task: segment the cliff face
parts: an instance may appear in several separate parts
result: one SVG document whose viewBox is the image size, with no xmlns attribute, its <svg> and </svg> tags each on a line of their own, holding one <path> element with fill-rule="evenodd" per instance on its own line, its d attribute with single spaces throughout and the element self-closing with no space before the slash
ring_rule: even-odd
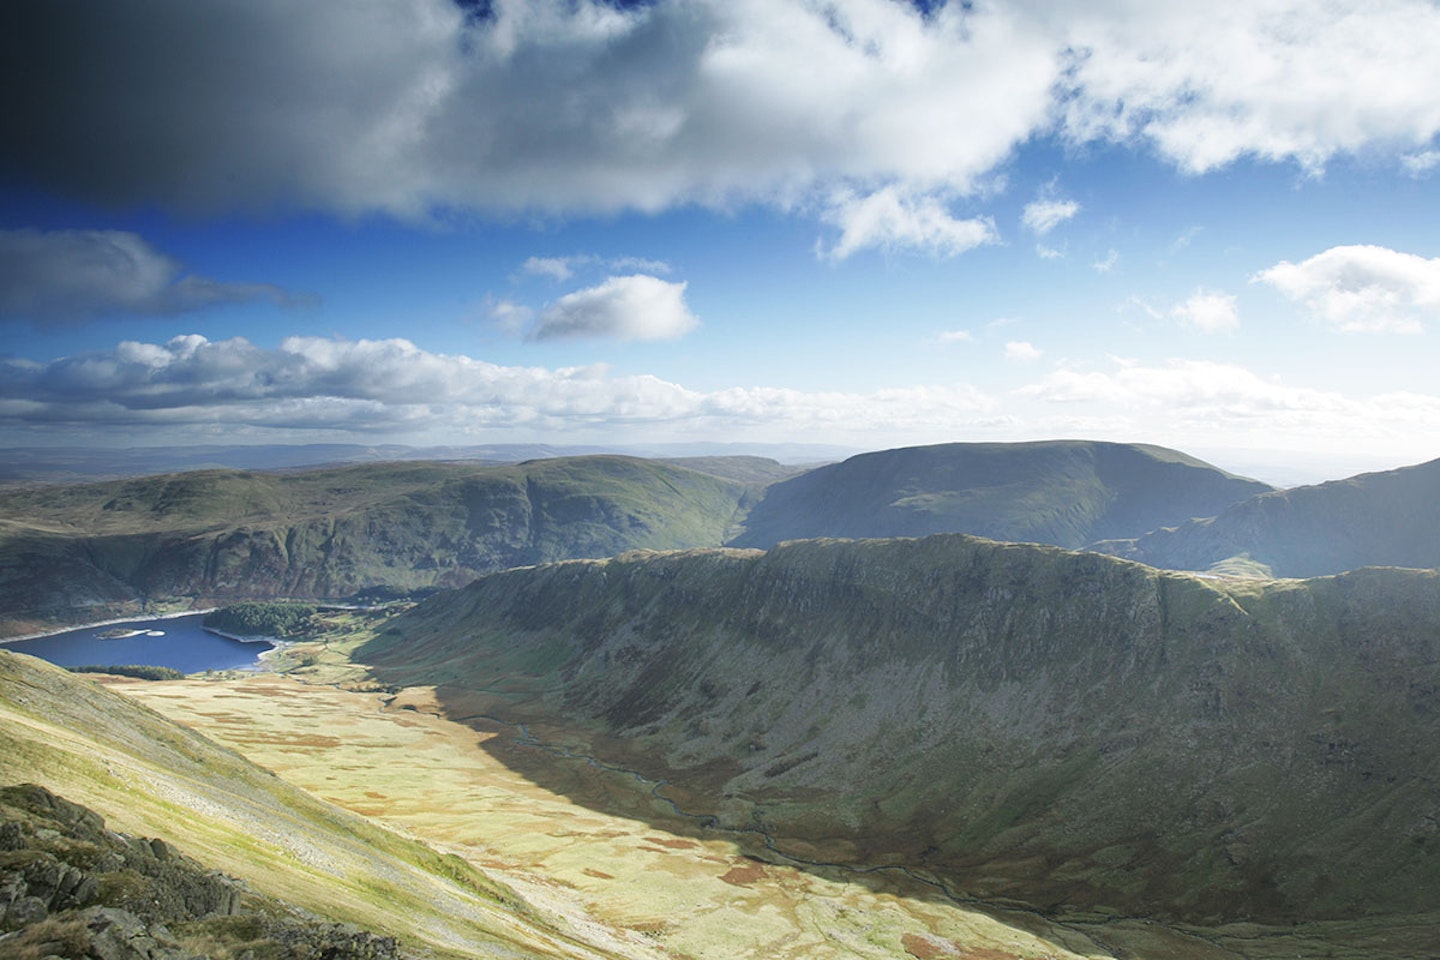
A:
<svg viewBox="0 0 1440 960">
<path fill-rule="evenodd" d="M 1361 475 L 1349 479 L 1267 493 L 1228 507 L 1212 518 L 1191 521 L 1170 529 L 1158 529 L 1132 541 L 1096 545 L 1099 549 L 1166 568 L 1204 570 L 1235 557 L 1263 566 L 1277 577 L 1323 576 L 1371 564 L 1425 568 L 1440 567 L 1440 464 L 1439 460 L 1395 470 Z"/>
<path fill-rule="evenodd" d="M 823 537 L 889 537 L 958 532 L 1011 541 L 1040 542 L 1075 548 L 1096 540 L 1139 536 L 1160 526 L 1213 515 L 1229 504 L 1272 489 L 1263 483 L 1236 477 L 1177 451 L 1147 445 L 1075 441 L 1047 441 L 1032 443 L 962 443 L 900 449 L 863 454 L 772 485 L 748 518 L 746 531 L 733 545 L 764 548 L 784 540 Z"/>
<path fill-rule="evenodd" d="M 421 463 L 372 465 L 280 475 L 217 471 L 10 493 L 0 498 L 0 636 L 56 620 L 83 621 L 135 610 L 139 604 L 286 597 L 338 598 L 379 586 L 403 590 L 461 585 L 483 572 L 571 557 L 598 557 L 636 548 L 672 548 L 723 543 L 749 490 L 743 483 L 657 462 L 618 457 L 583 457 L 500 467 Z"/>
<path fill-rule="evenodd" d="M 762 552 L 726 550 L 623 557 L 499 573 L 421 605 L 360 656 L 392 682 L 448 684 L 451 698 L 532 720 L 563 720 L 586 733 L 603 756 L 671 779 L 692 806 L 732 824 L 760 823 L 783 843 L 840 844 L 864 862 L 901 862 L 984 897 L 1012 897 L 1038 906 L 1097 907 L 1196 919 L 1330 917 L 1429 910 L 1440 887 L 1440 759 L 1429 747 L 1440 733 L 1440 576 L 1430 572 L 1373 569 L 1307 582 L 1227 583 L 1160 571 L 1104 556 L 949 535 L 916 540 L 800 542 Z"/>
</svg>

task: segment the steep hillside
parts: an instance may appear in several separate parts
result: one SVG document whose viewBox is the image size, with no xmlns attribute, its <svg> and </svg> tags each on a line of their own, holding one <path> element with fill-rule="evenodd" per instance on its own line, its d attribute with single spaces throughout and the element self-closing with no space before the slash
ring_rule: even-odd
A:
<svg viewBox="0 0 1440 960">
<path fill-rule="evenodd" d="M 1097 544 L 1095 548 L 1166 568 L 1204 570 L 1236 556 L 1268 568 L 1277 577 L 1319 576 L 1370 565 L 1440 568 L 1440 460 L 1316 485 L 1271 492 L 1231 505 L 1213 518 L 1192 521 L 1171 529 L 1158 529 L 1132 542 Z"/>
<path fill-rule="evenodd" d="M 0 495 L 0 636 L 56 622 L 92 620 L 131 611 L 141 605 L 281 596 L 336 598 L 379 586 L 404 590 L 464 584 L 481 572 L 566 558 L 607 556 L 633 548 L 662 549 L 722 544 L 751 490 L 744 482 L 654 461 L 598 456 L 538 461 L 502 467 L 435 463 L 373 464 L 284 475 L 215 471 L 12 492 Z"/>
<path fill-rule="evenodd" d="M 381 935 L 399 937 L 406 953 L 448 958 L 614 957 L 609 951 L 589 946 L 583 935 L 536 915 L 516 893 L 457 857 L 443 854 L 319 800 L 214 743 L 119 694 L 36 659 L 0 651 L 0 785 L 33 783 L 95 811 L 115 830 L 137 837 L 161 837 L 166 843 L 148 845 L 158 857 L 172 844 L 200 863 L 244 882 L 238 890 L 290 903 L 326 919 L 355 924 Z M 128 862 L 135 876 L 120 875 L 94 892 L 99 896 L 145 890 L 145 877 L 160 878 L 163 868 Z M 91 849 L 86 865 L 93 869 L 103 862 L 102 851 Z M 309 957 L 347 956 L 317 948 Z M 0 853 L 8 866 L 17 855 Z M 300 742 L 314 734 L 294 733 Z M 130 957 L 121 951 L 100 956 Z"/>
<path fill-rule="evenodd" d="M 1178 452 L 1148 445 L 1071 441 L 949 444 L 868 453 L 774 484 L 748 517 L 746 530 L 732 545 L 764 548 L 784 540 L 821 537 L 877 538 L 963 532 L 999 540 L 1040 542 L 1075 548 L 1094 540 L 1138 536 L 1156 527 L 1214 514 L 1227 505 L 1270 489 L 1267 485 L 1233 476 Z"/>
<path fill-rule="evenodd" d="M 952 535 L 918 540 L 796 542 L 768 551 L 714 550 L 572 562 L 499 573 L 420 605 L 357 655 L 389 683 L 436 684 L 455 716 L 499 715 L 578 740 L 604 760 L 667 779 L 690 810 L 765 829 L 781 847 L 865 863 L 902 863 L 976 897 L 1013 899 L 1046 909 L 1109 909 L 1202 922 L 1395 916 L 1432 910 L 1440 893 L 1440 726 L 1440 573 L 1369 569 L 1329 579 L 1259 583 L 1209 581 L 1102 556 Z"/>
</svg>

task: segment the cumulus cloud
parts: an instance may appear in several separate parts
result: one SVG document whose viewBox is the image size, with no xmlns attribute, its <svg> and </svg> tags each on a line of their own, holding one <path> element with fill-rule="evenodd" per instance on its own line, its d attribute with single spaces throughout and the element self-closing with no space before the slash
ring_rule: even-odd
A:
<svg viewBox="0 0 1440 960">
<path fill-rule="evenodd" d="M 1107 0 L 1079 5 L 1044 0 L 916 5 L 885 0 L 668 0 L 624 5 L 591 0 L 504 0 L 469 16 L 452 0 L 373 0 L 367 3 L 290 3 L 283 0 L 171 0 L 96 5 L 79 0 L 13 0 L 0 10 L 0 80 L 11 98 L 0 172 L 83 199 L 198 210 L 317 209 L 353 216 L 376 211 L 419 220 L 452 211 L 582 213 L 760 202 L 792 210 L 820 209 L 839 187 L 868 198 L 895 184 L 923 222 L 913 197 L 969 195 L 1026 140 L 1055 133 L 1074 142 L 1146 143 L 1185 169 L 1201 173 L 1245 156 L 1319 167 L 1336 155 L 1374 149 L 1421 157 L 1440 132 L 1440 9 L 1428 0 L 1315 3 L 1304 0 L 1176 0 L 1162 4 Z M 921 249 L 954 251 L 984 235 L 973 220 L 960 239 L 945 225 L 849 235 L 835 250 L 922 237 Z"/>
<path fill-rule="evenodd" d="M 1041 358 L 1042 352 L 1031 343 L 1026 341 L 1010 341 L 1005 344 L 1004 353 L 1007 360 L 1022 362 L 1033 362 Z"/>
<path fill-rule="evenodd" d="M 216 341 L 190 334 L 161 344 L 123 342 L 112 349 L 43 363 L 0 357 L 0 424 L 10 427 L 77 427 L 180 430 L 222 426 L 228 431 L 298 431 L 370 437 L 390 435 L 448 441 L 471 432 L 517 431 L 569 433 L 595 429 L 613 441 L 619 431 L 633 427 L 698 429 L 712 436 L 725 431 L 791 437 L 820 429 L 830 436 L 953 430 L 988 414 L 994 402 L 972 387 L 917 387 L 857 393 L 800 391 L 781 388 L 734 388 L 704 393 L 650 376 L 611 377 L 603 366 L 554 369 L 500 366 L 469 357 L 430 353 L 403 339 L 347 341 L 295 336 L 268 350 L 240 338 Z"/>
<path fill-rule="evenodd" d="M 1075 216 L 1080 211 L 1080 204 L 1074 200 L 1049 198 L 1037 200 L 1026 205 L 1022 214 L 1022 223 L 1031 231 L 1042 236 L 1048 233 L 1057 226 Z"/>
<path fill-rule="evenodd" d="M 0 321 L 28 320 L 37 324 L 76 323 L 111 315 L 171 315 L 195 311 L 218 305 L 268 299 L 282 306 L 293 306 L 310 300 L 269 284 L 227 283 L 192 275 L 182 275 L 181 264 L 156 250 L 136 233 L 110 230 L 0 230 Z"/>
<path fill-rule="evenodd" d="M 940 257 L 954 256 L 981 245 L 998 242 L 993 223 L 987 218 L 959 219 L 953 216 L 943 201 L 935 196 L 913 196 L 892 185 L 864 196 L 846 192 L 837 197 L 830 210 L 828 219 L 842 230 L 838 242 L 827 251 L 820 249 L 821 255 L 838 262 L 866 248 L 879 248 L 886 251 L 913 250 Z"/>
<path fill-rule="evenodd" d="M 1284 261 L 1256 275 L 1254 280 L 1271 285 L 1289 299 L 1303 304 L 1315 317 L 1341 331 L 1415 333 L 1423 329 L 1422 317 L 1440 312 L 1440 258 L 1430 259 L 1373 245 L 1336 246 L 1297 264 Z"/>
<path fill-rule="evenodd" d="M 585 337 L 605 337 L 623 340 L 666 340 L 679 338 L 699 326 L 699 320 L 691 313 L 684 300 L 687 283 L 665 281 L 652 276 L 637 274 L 610 278 L 599 285 L 565 295 L 541 311 L 528 336 L 534 340 Z"/>
<path fill-rule="evenodd" d="M 1103 0 L 1099 3 L 1064 7 L 1065 24 L 1057 32 L 1067 40 L 1062 130 L 1073 141 L 1145 139 L 1189 172 L 1206 172 L 1245 156 L 1269 160 L 1290 160 L 1316 171 L 1336 155 L 1370 148 L 1413 148 L 1429 144 L 1440 125 L 1440 103 L 1429 93 L 1440 80 L 1440 61 L 1431 54 L 1440 40 L 1440 9 L 1427 0 L 1374 0 L 1364 3 L 1307 3 L 1300 0 L 1239 0 L 1153 4 Z M 1032 6 L 1060 15 L 1060 7 L 1038 2 Z"/>
<path fill-rule="evenodd" d="M 1239 322 L 1235 296 L 1217 292 L 1209 292 L 1201 290 L 1173 308 L 1170 315 L 1185 325 L 1204 334 L 1230 332 L 1238 328 Z"/>
</svg>

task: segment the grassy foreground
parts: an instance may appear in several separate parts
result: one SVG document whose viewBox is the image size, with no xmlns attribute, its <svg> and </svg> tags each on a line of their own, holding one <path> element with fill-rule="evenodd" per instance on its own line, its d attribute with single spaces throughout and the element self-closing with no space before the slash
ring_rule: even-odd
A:
<svg viewBox="0 0 1440 960">
<path fill-rule="evenodd" d="M 112 828 L 135 836 L 161 837 L 209 867 L 242 879 L 257 891 L 329 918 L 400 938 L 408 950 L 436 957 L 654 957 L 643 943 L 610 942 L 603 930 L 576 929 L 556 915 L 546 915 L 463 859 L 449 855 L 320 800 L 229 750 L 94 682 L 32 658 L 0 651 L 0 783 L 37 783 L 98 811 Z M 292 732 L 290 745 L 329 742 L 332 738 Z M 223 695 L 224 686 L 195 683 L 195 689 Z M 227 699 L 222 695 L 210 700 L 211 713 L 223 710 Z"/>
</svg>

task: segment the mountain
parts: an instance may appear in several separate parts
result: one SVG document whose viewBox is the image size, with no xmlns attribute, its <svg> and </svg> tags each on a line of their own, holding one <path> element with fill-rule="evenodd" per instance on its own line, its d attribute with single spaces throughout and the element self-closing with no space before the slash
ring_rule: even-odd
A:
<svg viewBox="0 0 1440 960">
<path fill-rule="evenodd" d="M 1335 573 L 1364 566 L 1440 567 L 1440 459 L 1390 471 L 1364 474 L 1344 480 L 1266 493 L 1231 505 L 1209 519 L 1193 520 L 1170 529 L 1158 529 L 1129 542 L 1097 544 L 1095 548 L 1157 566 L 1177 569 L 1206 570 L 1229 561 L 1230 566 L 1250 565 L 1261 572 L 1281 577 L 1309 577 Z"/>
<path fill-rule="evenodd" d="M 1043 542 L 1075 549 L 1095 540 L 1138 536 L 1160 526 L 1212 515 L 1231 503 L 1271 489 L 1268 485 L 1234 476 L 1177 451 L 1148 445 L 1074 441 L 1050 441 L 1031 443 L 963 443 L 906 448 L 859 455 L 772 485 L 748 517 L 746 532 L 734 540 L 736 546 L 764 548 L 784 540 L 824 537 L 877 538 L 962 532 L 998 540 Z"/>
<path fill-rule="evenodd" d="M 488 715 L 525 723 L 606 762 L 661 780 L 689 811 L 767 834 L 776 847 L 803 859 L 902 865 L 965 896 L 1012 901 L 1049 911 L 1111 911 L 1197 923 L 1383 920 L 1438 937 L 1440 894 L 1440 663 L 1440 572 L 1374 569 L 1307 581 L 1219 581 L 1155 569 L 1103 555 L 951 535 L 916 539 L 792 542 L 767 551 L 729 549 L 629 555 L 501 572 L 425 601 L 356 653 L 384 683 L 432 685 L 452 716 Z"/>
<path fill-rule="evenodd" d="M 315 926 L 314 920 L 347 923 L 399 939 L 407 956 L 592 959 L 616 955 L 591 946 L 584 933 L 542 916 L 510 888 L 455 855 L 446 855 L 329 804 L 120 694 L 31 657 L 0 651 L 0 785 L 35 784 L 21 790 L 0 790 L 0 812 L 13 822 L 30 821 L 32 839 L 48 848 L 18 853 L 27 832 L 0 826 L 0 872 L 18 866 L 29 875 L 29 893 L 17 899 L 48 900 L 44 907 L 86 907 L 86 901 L 113 910 L 72 920 L 124 923 L 121 910 L 169 924 L 193 912 L 220 913 L 207 932 L 240 934 L 246 929 L 237 905 L 274 917 L 284 903 L 308 912 L 317 943 L 296 942 L 296 957 L 343 959 L 386 956 L 383 944 Z M 24 958 L 61 954 L 105 958 L 179 957 L 150 951 L 138 930 L 127 950 L 89 952 L 0 941 L 0 956 Z M 21 904 L 25 913 L 17 918 L 13 882 L 0 886 L 0 913 L 7 928 L 33 921 L 38 903 Z M 251 954 L 196 950 L 203 957 L 288 955 L 248 943 Z M 33 833 L 37 813 L 63 822 L 52 833 Z M 74 904 L 53 901 L 57 889 L 70 890 Z M 222 871 L 239 883 L 217 881 L 210 871 Z M 67 870 L 44 857 L 73 859 Z M 14 808 L 28 808 L 28 817 L 13 818 Z M 78 826 L 82 836 L 59 836 Z"/>
<path fill-rule="evenodd" d="M 564 558 L 606 556 L 634 548 L 662 549 L 722 544 L 734 529 L 755 485 L 722 475 L 760 469 L 747 461 L 718 460 L 709 472 L 628 457 L 596 456 L 536 461 L 506 466 L 420 462 L 379 463 L 284 474 L 210 471 L 70 486 L 14 490 L 0 495 L 0 633 L 12 635 L 55 622 L 97 620 L 150 606 L 275 597 L 339 598 L 378 588 L 402 591 L 460 585 L 482 572 Z"/>
</svg>

